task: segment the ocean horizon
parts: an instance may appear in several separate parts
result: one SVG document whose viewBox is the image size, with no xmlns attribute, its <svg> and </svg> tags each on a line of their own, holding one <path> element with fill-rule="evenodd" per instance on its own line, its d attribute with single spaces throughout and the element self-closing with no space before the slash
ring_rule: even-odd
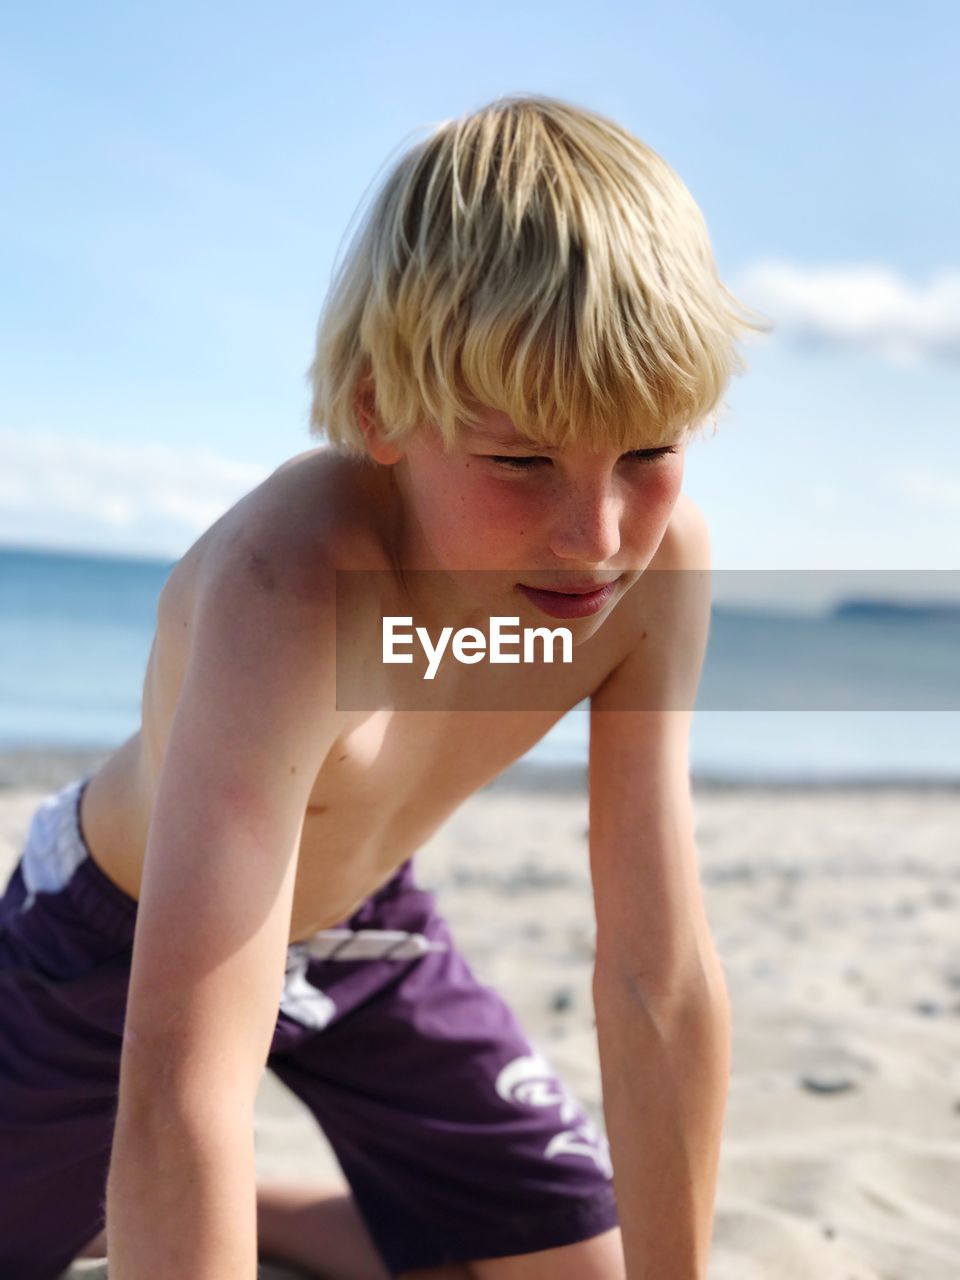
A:
<svg viewBox="0 0 960 1280">
<path fill-rule="evenodd" d="M 960 691 L 957 684 L 958 623 L 950 619 L 876 600 L 869 605 L 817 615 L 715 606 L 703 679 L 691 730 L 690 761 L 693 777 L 735 781 L 960 781 Z M 138 728 L 142 682 L 154 627 L 157 597 L 175 561 L 8 546 L 0 549 L 0 750 L 111 750 Z M 523 759 L 542 767 L 585 765 L 588 751 L 588 704 L 572 709 Z"/>
</svg>

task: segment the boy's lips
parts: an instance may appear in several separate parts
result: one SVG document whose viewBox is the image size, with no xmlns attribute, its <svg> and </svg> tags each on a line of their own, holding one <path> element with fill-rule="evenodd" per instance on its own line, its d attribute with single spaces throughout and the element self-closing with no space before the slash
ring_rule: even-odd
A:
<svg viewBox="0 0 960 1280">
<path fill-rule="evenodd" d="M 524 586 L 529 585 L 531 590 L 542 591 L 547 591 L 553 594 L 570 595 L 586 595 L 612 584 L 612 582 L 594 582 L 594 583 L 551 585 L 544 585 L 518 584 Z"/>
<path fill-rule="evenodd" d="M 565 589 L 535 588 L 522 583 L 517 583 L 517 589 L 542 610 L 552 616 L 570 618 L 585 617 L 602 610 L 613 596 L 618 579 L 608 582 L 586 586 L 582 584 L 575 590 L 571 584 L 566 584 Z"/>
</svg>

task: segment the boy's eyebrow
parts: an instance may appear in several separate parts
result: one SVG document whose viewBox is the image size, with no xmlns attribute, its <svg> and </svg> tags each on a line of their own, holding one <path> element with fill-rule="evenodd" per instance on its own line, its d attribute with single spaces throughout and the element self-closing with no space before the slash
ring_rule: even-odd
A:
<svg viewBox="0 0 960 1280">
<path fill-rule="evenodd" d="M 531 441 L 515 433 L 508 435 L 501 435 L 490 428 L 471 428 L 473 436 L 506 446 L 515 446 L 536 449 L 543 453 L 556 452 L 555 447 L 548 444 Z"/>
</svg>

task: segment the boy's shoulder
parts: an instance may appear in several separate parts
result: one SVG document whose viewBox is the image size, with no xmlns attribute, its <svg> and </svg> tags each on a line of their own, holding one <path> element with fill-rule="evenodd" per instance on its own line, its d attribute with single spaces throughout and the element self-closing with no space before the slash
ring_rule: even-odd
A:
<svg viewBox="0 0 960 1280">
<path fill-rule="evenodd" d="M 312 449 L 287 460 L 215 522 L 182 559 L 177 568 L 181 577 L 209 582 L 227 575 L 237 575 L 277 598 L 314 592 L 329 583 L 333 569 L 379 569 L 387 567 L 379 491 L 382 484 L 374 469 L 361 461 L 325 448 Z"/>
<path fill-rule="evenodd" d="M 667 570 L 707 570 L 710 566 L 709 530 L 705 516 L 697 504 L 685 493 L 681 492 L 672 512 L 667 528 L 654 556 L 648 568 Z"/>
<path fill-rule="evenodd" d="M 596 709 L 645 709 L 693 705 L 686 701 L 694 696 L 708 636 L 711 604 L 710 566 L 711 554 L 708 524 L 700 508 L 687 496 L 681 493 L 653 558 L 624 601 L 625 607 L 617 611 L 620 628 L 619 659 L 593 697 Z"/>
<path fill-rule="evenodd" d="M 305 636 L 325 634 L 335 611 L 337 569 L 383 569 L 389 567 L 382 511 L 376 500 L 377 477 L 370 466 L 324 448 L 305 452 L 285 462 L 214 522 L 177 562 L 161 590 L 157 611 L 157 628 L 168 650 L 181 656 L 170 668 L 183 671 L 205 625 L 218 633 L 226 627 L 256 646 L 259 637 L 271 635 L 276 649 L 285 637 L 295 652 Z"/>
<path fill-rule="evenodd" d="M 328 568 L 358 569 L 387 567 L 388 560 L 384 527 L 384 482 L 381 469 L 360 459 L 322 447 L 299 454 L 279 466 L 257 490 L 248 525 L 276 556 L 307 566 L 318 563 Z"/>
</svg>

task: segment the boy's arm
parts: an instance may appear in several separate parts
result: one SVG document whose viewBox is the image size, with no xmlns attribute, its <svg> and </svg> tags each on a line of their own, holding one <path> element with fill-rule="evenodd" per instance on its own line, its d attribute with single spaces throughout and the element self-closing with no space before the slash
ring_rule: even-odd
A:
<svg viewBox="0 0 960 1280">
<path fill-rule="evenodd" d="M 723 1119 L 730 1064 L 730 1014 L 724 978 L 709 929 L 699 883 L 688 761 L 689 729 L 710 624 L 709 538 L 701 513 L 689 502 L 669 531 L 653 565 L 656 572 L 641 579 L 645 612 L 642 639 L 592 699 L 590 762 L 590 855 L 597 922 L 597 950 L 593 984 L 605 1116 L 610 1144 L 628 1280 L 702 1280 L 706 1277 Z"/>
<path fill-rule="evenodd" d="M 222 551 L 200 587 L 191 651 L 169 736 L 150 826 L 135 935 L 120 1074 L 118 1108 L 107 1194 L 108 1251 L 114 1280 L 140 1280 L 170 1274 L 190 1275 L 192 1280 L 224 1280 L 257 1274 L 256 1201 L 252 1114 L 256 1090 L 269 1050 L 282 989 L 300 837 L 311 785 L 334 739 L 333 574 L 321 563 L 300 569 L 277 553 L 278 539 L 267 533 Z"/>
</svg>

